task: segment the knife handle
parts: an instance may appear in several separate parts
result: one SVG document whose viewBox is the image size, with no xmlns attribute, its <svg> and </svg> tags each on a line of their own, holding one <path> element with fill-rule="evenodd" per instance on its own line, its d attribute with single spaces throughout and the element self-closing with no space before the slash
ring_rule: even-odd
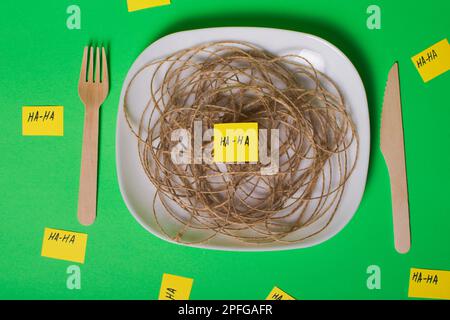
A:
<svg viewBox="0 0 450 320">
<path fill-rule="evenodd" d="M 406 172 L 405 159 L 403 149 L 400 149 L 396 157 L 393 157 L 387 161 L 391 185 L 392 204 L 393 216 L 395 247 L 399 253 L 407 253 L 409 250 L 411 245 L 410 232 L 410 224 L 409 209 L 408 196 Z"/>
</svg>

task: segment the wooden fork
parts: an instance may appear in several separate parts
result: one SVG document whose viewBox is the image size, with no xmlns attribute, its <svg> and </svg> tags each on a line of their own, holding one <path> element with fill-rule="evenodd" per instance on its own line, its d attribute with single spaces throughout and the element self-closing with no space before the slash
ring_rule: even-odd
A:
<svg viewBox="0 0 450 320">
<path fill-rule="evenodd" d="M 102 61 L 100 64 L 100 51 L 99 47 L 96 48 L 95 61 L 95 74 L 94 71 L 94 47 L 85 47 L 82 62 L 78 89 L 79 95 L 85 107 L 85 113 L 82 152 L 78 207 L 78 219 L 81 224 L 86 225 L 91 225 L 94 221 L 96 217 L 97 195 L 97 178 L 98 156 L 98 142 L 99 110 L 101 105 L 107 97 L 109 89 L 109 84 L 107 62 L 105 50 L 102 46 Z"/>
</svg>

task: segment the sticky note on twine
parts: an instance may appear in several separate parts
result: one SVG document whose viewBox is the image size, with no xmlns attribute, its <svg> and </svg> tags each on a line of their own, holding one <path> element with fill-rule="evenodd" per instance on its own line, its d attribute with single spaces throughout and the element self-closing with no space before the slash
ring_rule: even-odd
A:
<svg viewBox="0 0 450 320">
<path fill-rule="evenodd" d="M 153 7 L 161 6 L 166 5 L 168 5 L 172 2 L 169 0 L 127 0 L 128 12 L 136 11 Z"/>
<path fill-rule="evenodd" d="M 275 286 L 269 294 L 266 299 L 267 300 L 295 300 L 295 298 L 291 296 L 279 288 Z"/>
<path fill-rule="evenodd" d="M 435 44 L 414 56 L 411 59 L 423 80 L 425 83 L 436 77 L 444 73 L 450 69 L 450 47 L 447 39 L 444 39 Z"/>
<path fill-rule="evenodd" d="M 84 263 L 85 259 L 86 246 L 88 234 L 49 228 L 45 228 L 41 254 L 41 256 L 47 257 L 55 259 L 71 261 L 80 263 Z"/>
<path fill-rule="evenodd" d="M 425 269 L 411 268 L 410 273 L 409 288 L 408 293 L 408 297 L 422 298 L 443 299 L 450 299 L 450 271 L 434 270 Z"/>
<path fill-rule="evenodd" d="M 193 283 L 193 279 L 174 275 L 163 273 L 162 281 L 158 300 L 189 300 L 191 290 Z"/>
<path fill-rule="evenodd" d="M 63 112 L 63 106 L 22 106 L 22 135 L 27 136 L 63 136 L 64 131 Z"/>
<path fill-rule="evenodd" d="M 214 124 L 214 162 L 227 163 L 258 162 L 258 123 L 232 123 Z"/>
</svg>

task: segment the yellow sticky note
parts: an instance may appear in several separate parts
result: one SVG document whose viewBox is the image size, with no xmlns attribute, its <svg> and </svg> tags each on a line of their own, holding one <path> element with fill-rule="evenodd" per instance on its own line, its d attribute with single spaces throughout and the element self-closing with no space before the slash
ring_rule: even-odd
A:
<svg viewBox="0 0 450 320">
<path fill-rule="evenodd" d="M 22 106 L 22 134 L 25 136 L 63 136 L 63 106 Z"/>
<path fill-rule="evenodd" d="M 172 2 L 169 0 L 127 0 L 128 11 L 130 12 L 149 8 L 158 6 L 167 5 L 168 5 Z"/>
<path fill-rule="evenodd" d="M 164 273 L 163 276 L 160 290 L 159 295 L 159 300 L 189 300 L 189 298 L 193 282 L 193 279 L 174 275 Z"/>
<path fill-rule="evenodd" d="M 415 66 L 425 83 L 450 69 L 450 47 L 447 39 L 444 39 L 435 44 L 411 58 Z"/>
<path fill-rule="evenodd" d="M 250 162 L 258 162 L 258 123 L 223 123 L 214 125 L 214 161 L 223 163 Z"/>
<path fill-rule="evenodd" d="M 266 299 L 267 300 L 295 300 L 295 298 L 294 298 L 279 288 L 275 286 L 269 294 Z"/>
<path fill-rule="evenodd" d="M 87 240 L 88 235 L 83 233 L 55 229 L 45 228 L 43 241 L 41 255 L 46 257 L 63 260 L 71 261 L 80 263 L 84 263 Z"/>
<path fill-rule="evenodd" d="M 411 268 L 410 273 L 408 296 L 418 298 L 446 299 L 450 299 L 450 271 L 434 270 L 425 269 Z"/>
</svg>

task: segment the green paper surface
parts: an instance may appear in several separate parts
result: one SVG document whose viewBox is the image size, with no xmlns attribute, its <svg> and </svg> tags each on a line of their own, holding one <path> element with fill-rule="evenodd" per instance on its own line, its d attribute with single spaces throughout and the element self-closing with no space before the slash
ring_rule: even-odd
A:
<svg viewBox="0 0 450 320">
<path fill-rule="evenodd" d="M 448 97 L 450 73 L 445 73 L 427 83 L 423 82 L 411 61 L 411 57 L 450 35 L 450 1 L 353 1 L 173 0 L 171 5 L 128 13 L 126 0 L 22 1 L 1 0 L 0 5 L 0 106 L 1 110 L 0 161 L 0 299 L 157 299 L 163 272 L 195 279 L 190 299 L 264 299 L 275 285 L 298 299 L 407 299 L 410 267 L 450 270 L 450 234 L 449 169 L 450 108 Z M 371 152 L 367 184 L 363 199 L 353 219 L 338 235 L 320 245 L 305 249 L 256 253 L 209 251 L 167 243 L 144 230 L 129 213 L 120 194 L 116 173 L 115 146 L 116 121 L 121 87 L 130 66 L 145 48 L 160 37 L 177 31 L 218 26 L 260 26 L 294 30 L 313 34 L 332 42 L 349 57 L 360 73 L 367 92 L 371 122 Z M 98 217 L 92 227 L 81 226 L 76 218 L 84 109 L 76 91 L 83 47 L 93 41 L 103 42 L 110 50 L 110 94 L 101 109 L 99 148 Z M 409 254 L 399 255 L 394 248 L 390 190 L 387 169 L 379 148 L 379 132 L 383 94 L 388 72 L 394 61 L 399 61 L 411 216 L 412 246 Z M 40 257 L 44 227 L 76 231 L 89 234 L 85 263 L 81 266 L 81 289 L 69 290 L 66 285 L 68 267 L 74 263 Z M 21 110 L 26 105 L 64 105 L 64 137 L 22 137 Z M 381 10 L 381 30 L 369 30 L 366 25 L 368 5 L 377 4 Z M 68 6 L 77 4 L 81 10 L 81 30 L 69 30 L 66 25 Z M 369 290 L 367 268 L 375 264 L 381 268 L 381 289 Z"/>
</svg>

